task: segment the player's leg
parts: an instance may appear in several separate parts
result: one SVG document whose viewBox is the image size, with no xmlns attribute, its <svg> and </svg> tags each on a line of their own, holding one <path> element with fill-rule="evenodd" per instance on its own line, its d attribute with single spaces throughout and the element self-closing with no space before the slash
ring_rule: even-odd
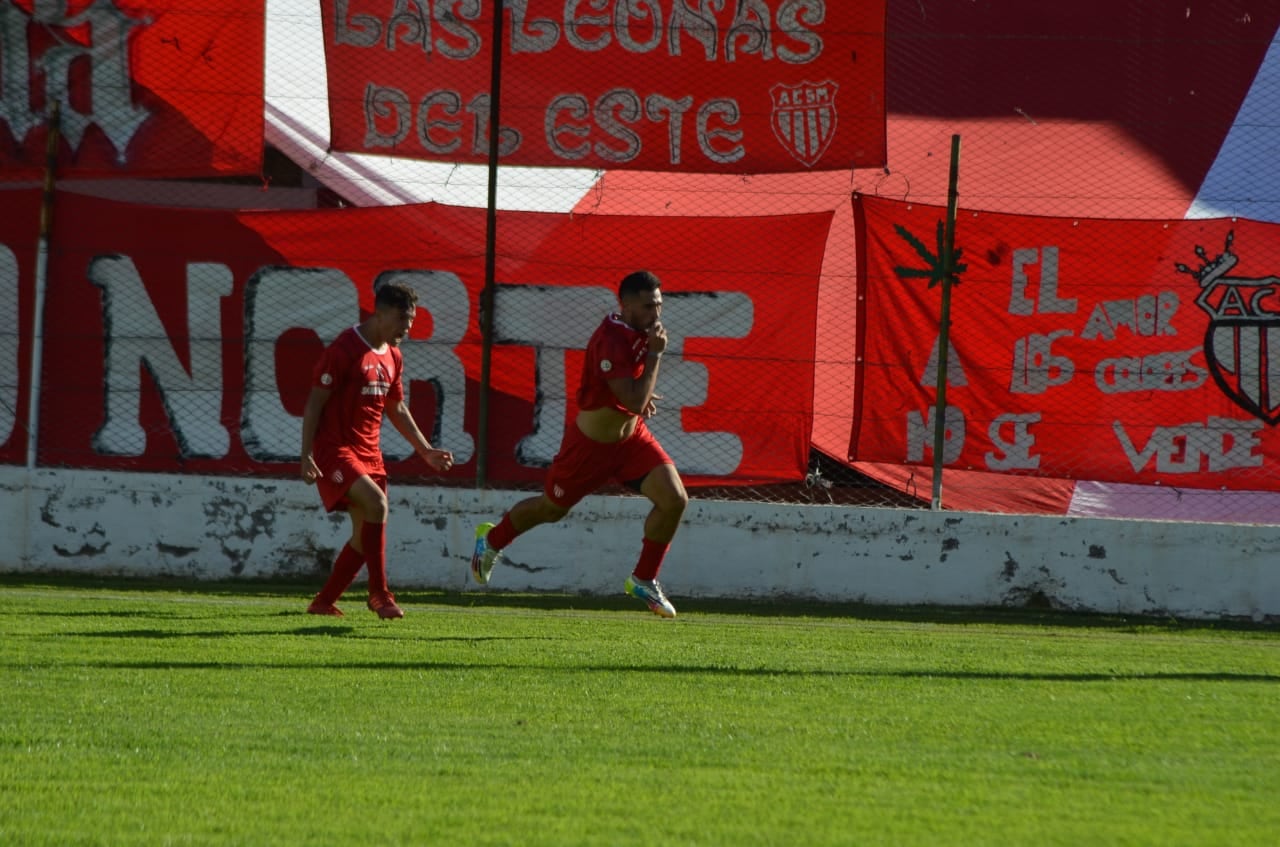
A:
<svg viewBox="0 0 1280 847">
<path fill-rule="evenodd" d="M 643 480 L 640 491 L 650 500 L 653 506 L 644 524 L 644 539 L 663 545 L 669 545 L 674 537 L 688 503 L 688 497 L 682 481 L 674 465 L 665 463 L 654 468 Z"/>
<path fill-rule="evenodd" d="M 688 496 L 676 468 L 662 452 L 662 462 L 653 467 L 643 478 L 639 489 L 653 504 L 645 522 L 640 556 L 634 569 L 624 586 L 627 593 L 644 600 L 652 611 L 663 617 L 675 617 L 676 610 L 665 594 L 657 578 L 688 503 Z M 654 441 L 650 450 L 661 450 Z"/>
<path fill-rule="evenodd" d="M 473 577 L 478 584 L 486 584 L 494 566 L 499 560 L 503 551 L 516 537 L 541 524 L 555 522 L 566 516 L 571 509 L 554 502 L 545 494 L 521 500 L 505 513 L 497 524 L 483 523 L 478 526 L 476 532 L 476 542 L 471 564 Z"/>
<path fill-rule="evenodd" d="M 343 509 L 347 511 L 352 523 L 351 537 L 337 556 L 325 584 L 307 609 L 310 614 L 334 616 L 343 616 L 335 603 L 351 585 L 364 563 L 361 539 L 361 526 L 363 522 L 363 511 L 348 498 L 350 487 L 344 480 L 358 479 L 361 474 L 355 467 L 340 457 L 325 457 L 325 466 L 331 471 L 322 475 L 315 483 L 326 511 L 331 513 Z"/>
<path fill-rule="evenodd" d="M 503 523 L 508 523 L 511 529 L 494 536 L 495 541 L 500 538 L 502 542 L 500 549 L 520 535 L 542 524 L 559 521 L 567 515 L 571 508 L 555 503 L 545 493 L 534 497 L 530 497 L 518 502 L 505 515 L 495 531 L 501 529 Z"/>
<path fill-rule="evenodd" d="M 352 529 L 352 540 L 344 544 L 333 564 L 333 568 L 320 591 L 307 607 L 307 613 L 332 615 L 338 618 L 342 617 L 342 610 L 336 605 L 338 601 L 356 579 L 356 575 L 365 564 L 365 557 L 353 542 L 357 538 L 356 531 Z M 355 525 L 356 517 L 353 513 L 351 522 Z"/>
<path fill-rule="evenodd" d="M 395 603 L 394 597 L 388 589 L 386 565 L 386 526 L 388 507 L 384 477 L 376 479 L 366 473 L 353 482 L 347 496 L 353 507 L 353 536 L 358 534 L 358 539 L 368 570 L 369 592 L 369 608 L 384 618 L 403 618 L 403 613 Z"/>
<path fill-rule="evenodd" d="M 476 528 L 476 540 L 471 563 L 473 579 L 480 584 L 487 583 L 493 567 L 500 559 L 503 550 L 520 535 L 541 524 L 554 522 L 564 518 L 575 504 L 610 478 L 612 446 L 591 441 L 575 427 L 567 430 L 560 449 L 549 468 L 541 495 L 521 500 L 506 513 L 497 524 L 483 523 Z"/>
</svg>

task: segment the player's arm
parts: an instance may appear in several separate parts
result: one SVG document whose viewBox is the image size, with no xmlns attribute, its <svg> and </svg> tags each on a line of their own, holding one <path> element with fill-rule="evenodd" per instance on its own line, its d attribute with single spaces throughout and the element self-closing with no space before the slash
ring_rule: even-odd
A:
<svg viewBox="0 0 1280 847">
<path fill-rule="evenodd" d="M 622 405 L 634 414 L 649 417 L 657 410 L 654 401 L 659 398 L 655 393 L 660 361 L 667 344 L 667 332 L 659 321 L 648 330 L 649 338 L 644 370 L 638 378 L 624 378 L 606 381 L 611 390 Z"/>
<path fill-rule="evenodd" d="M 453 466 L 453 457 L 451 452 L 434 448 L 422 433 L 403 399 L 386 407 L 386 414 L 396 429 L 413 447 L 416 453 L 434 470 L 447 471 Z"/>
<path fill-rule="evenodd" d="M 301 452 L 301 477 L 308 483 L 314 482 L 321 474 L 313 456 L 313 447 L 322 412 L 332 393 L 331 390 L 319 387 L 313 387 L 308 397 L 303 413 Z"/>
<path fill-rule="evenodd" d="M 637 378 L 627 378 L 608 380 L 607 383 L 614 395 L 622 405 L 635 415 L 650 416 L 654 409 L 655 392 L 661 354 L 652 352 L 647 353 L 643 374 Z"/>
</svg>

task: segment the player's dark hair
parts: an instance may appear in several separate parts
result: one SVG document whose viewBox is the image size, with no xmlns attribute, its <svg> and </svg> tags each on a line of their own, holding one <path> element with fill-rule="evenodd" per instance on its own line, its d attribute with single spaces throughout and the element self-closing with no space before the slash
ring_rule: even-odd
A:
<svg viewBox="0 0 1280 847">
<path fill-rule="evenodd" d="M 650 271 L 637 271 L 628 275 L 621 280 L 618 290 L 618 296 L 620 300 L 642 292 L 650 292 L 660 289 L 660 279 Z"/>
<path fill-rule="evenodd" d="M 375 308 L 386 306 L 395 308 L 403 312 L 412 312 L 416 307 L 418 298 L 415 290 L 411 287 L 402 283 L 394 282 L 387 282 L 377 287 L 375 295 Z"/>
</svg>

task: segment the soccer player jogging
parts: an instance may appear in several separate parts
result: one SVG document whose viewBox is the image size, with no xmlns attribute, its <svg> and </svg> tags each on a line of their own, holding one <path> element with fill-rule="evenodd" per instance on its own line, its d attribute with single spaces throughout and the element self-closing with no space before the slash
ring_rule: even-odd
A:
<svg viewBox="0 0 1280 847">
<path fill-rule="evenodd" d="M 312 385 L 302 418 L 301 475 L 305 482 L 316 484 L 326 511 L 347 510 L 351 520 L 351 536 L 335 560 L 330 577 L 306 610 L 309 614 L 343 616 L 335 604 L 365 565 L 368 570 L 368 607 L 383 619 L 404 617 L 387 585 L 386 563 L 387 479 L 380 446 L 380 429 L 384 413 L 431 469 L 447 472 L 453 465 L 452 453 L 434 448 L 423 435 L 405 404 L 401 378 L 404 361 L 399 346 L 414 322 L 417 297 L 413 288 L 390 282 L 376 289 L 374 313 L 362 322 L 343 331 L 325 351 L 313 370 Z"/>
<path fill-rule="evenodd" d="M 667 346 L 667 334 L 661 323 L 662 298 L 659 279 L 648 271 L 638 271 L 623 278 L 618 289 L 620 311 L 607 316 L 589 340 L 577 401 L 578 411 L 548 472 L 542 495 L 519 501 L 496 524 L 484 523 L 477 528 L 471 570 L 476 583 L 487 584 L 494 566 L 515 538 L 538 525 L 562 519 L 578 501 L 612 479 L 639 490 L 654 504 L 646 520 L 638 564 L 623 586 L 627 593 L 644 601 L 656 615 L 675 618 L 676 611 L 656 579 L 689 499 L 674 464 L 644 423 L 656 412 L 655 390 L 661 358 Z"/>
</svg>

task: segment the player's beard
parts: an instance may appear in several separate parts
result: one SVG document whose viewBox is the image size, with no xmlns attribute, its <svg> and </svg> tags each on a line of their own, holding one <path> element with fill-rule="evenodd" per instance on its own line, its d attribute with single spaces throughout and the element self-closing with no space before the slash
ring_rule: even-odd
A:
<svg viewBox="0 0 1280 847">
<path fill-rule="evenodd" d="M 642 322 L 627 320 L 627 318 L 624 314 L 623 321 L 630 327 L 639 332 L 647 332 L 655 326 L 658 322 L 658 318 L 655 318 L 647 324 Z"/>
</svg>

